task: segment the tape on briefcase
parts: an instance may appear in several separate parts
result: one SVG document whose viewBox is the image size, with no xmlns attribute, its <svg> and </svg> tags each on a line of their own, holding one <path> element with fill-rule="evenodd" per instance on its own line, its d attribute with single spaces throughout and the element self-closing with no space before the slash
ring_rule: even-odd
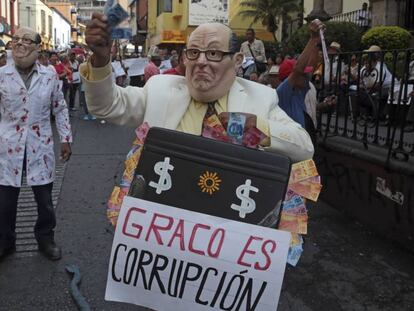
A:
<svg viewBox="0 0 414 311">
<path fill-rule="evenodd" d="M 151 201 L 216 216 L 239 221 L 267 226 L 276 226 L 280 212 L 280 206 L 286 192 L 291 166 L 290 158 L 284 156 L 217 141 L 202 137 L 160 128 L 151 128 L 146 138 L 144 146 L 131 187 L 129 195 Z"/>
</svg>

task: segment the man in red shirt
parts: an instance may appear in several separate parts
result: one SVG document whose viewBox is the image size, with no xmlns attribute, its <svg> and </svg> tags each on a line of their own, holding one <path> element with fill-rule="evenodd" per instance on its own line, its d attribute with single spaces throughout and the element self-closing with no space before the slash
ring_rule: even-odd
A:
<svg viewBox="0 0 414 311">
<path fill-rule="evenodd" d="M 50 54 L 49 61 L 51 65 L 53 65 L 58 75 L 60 80 L 62 80 L 66 75 L 65 69 L 63 64 L 59 62 L 59 60 L 58 56 L 56 52 L 51 52 Z"/>
<path fill-rule="evenodd" d="M 182 55 L 183 55 L 182 51 L 181 50 L 178 56 L 172 56 L 170 60 L 173 68 L 167 70 L 162 74 L 167 74 L 176 75 L 185 76 L 185 71 L 186 69 L 184 64 Z"/>
<path fill-rule="evenodd" d="M 146 66 L 144 69 L 144 76 L 145 82 L 149 80 L 151 76 L 160 74 L 159 66 L 161 65 L 161 59 L 157 47 L 153 47 L 155 48 L 152 48 L 149 54 L 150 61 Z"/>
<path fill-rule="evenodd" d="M 51 65 L 55 68 L 55 70 L 59 77 L 60 83 L 61 88 L 65 98 L 68 90 L 67 73 L 67 71 L 63 63 L 62 64 L 59 60 L 58 54 L 55 52 L 51 52 L 50 54 L 49 61 Z"/>
</svg>

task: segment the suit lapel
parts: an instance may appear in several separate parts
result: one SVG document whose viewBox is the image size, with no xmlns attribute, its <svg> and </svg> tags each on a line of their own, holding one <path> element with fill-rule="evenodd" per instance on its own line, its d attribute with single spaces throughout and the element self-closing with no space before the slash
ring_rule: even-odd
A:
<svg viewBox="0 0 414 311">
<path fill-rule="evenodd" d="M 236 79 L 231 88 L 229 92 L 228 101 L 228 111 L 231 112 L 245 112 L 246 97 L 244 88 Z"/>
<path fill-rule="evenodd" d="M 167 105 L 166 109 L 164 109 L 164 127 L 175 130 L 179 124 L 187 109 L 191 99 L 188 89 L 184 81 L 172 88 Z"/>
</svg>

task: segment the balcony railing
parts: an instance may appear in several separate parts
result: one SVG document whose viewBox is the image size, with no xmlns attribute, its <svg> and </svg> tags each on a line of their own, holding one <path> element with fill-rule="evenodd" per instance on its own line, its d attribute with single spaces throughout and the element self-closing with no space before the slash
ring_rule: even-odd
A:
<svg viewBox="0 0 414 311">
<path fill-rule="evenodd" d="M 364 10 L 360 9 L 360 10 L 351 11 L 351 12 L 344 13 L 333 15 L 331 21 L 346 22 L 352 22 L 363 28 L 367 28 L 371 27 L 371 14 L 370 10 Z"/>
</svg>

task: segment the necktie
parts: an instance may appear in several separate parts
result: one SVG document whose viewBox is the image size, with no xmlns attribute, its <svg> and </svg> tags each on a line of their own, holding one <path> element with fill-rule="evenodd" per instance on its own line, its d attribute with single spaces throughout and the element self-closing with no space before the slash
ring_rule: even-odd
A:
<svg viewBox="0 0 414 311">
<path fill-rule="evenodd" d="M 203 119 L 202 129 L 204 129 L 208 124 L 208 119 L 213 115 L 217 115 L 218 117 L 218 114 L 215 108 L 215 103 L 216 105 L 217 101 L 213 101 L 215 102 L 211 102 L 207 103 L 208 107 Z"/>
</svg>

